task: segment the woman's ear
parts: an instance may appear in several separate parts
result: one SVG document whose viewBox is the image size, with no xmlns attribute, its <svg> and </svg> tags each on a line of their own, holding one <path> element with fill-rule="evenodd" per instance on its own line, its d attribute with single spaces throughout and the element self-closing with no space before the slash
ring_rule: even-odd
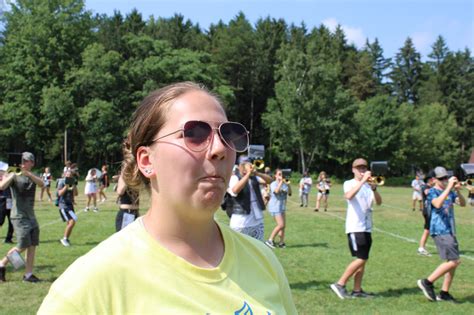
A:
<svg viewBox="0 0 474 315">
<path fill-rule="evenodd" d="M 140 171 L 146 178 L 150 178 L 154 176 L 155 174 L 154 168 L 152 162 L 151 163 L 152 157 L 151 155 L 152 153 L 149 147 L 142 146 L 137 149 L 136 158 L 137 166 Z"/>
</svg>

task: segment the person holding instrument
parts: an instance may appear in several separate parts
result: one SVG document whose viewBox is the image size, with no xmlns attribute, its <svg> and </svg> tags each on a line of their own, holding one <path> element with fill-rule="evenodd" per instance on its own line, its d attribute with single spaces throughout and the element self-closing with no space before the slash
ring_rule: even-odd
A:
<svg viewBox="0 0 474 315">
<path fill-rule="evenodd" d="M 34 260 L 37 246 L 39 245 L 39 226 L 35 215 L 34 206 L 36 186 L 42 187 L 43 183 L 42 179 L 31 172 L 35 162 L 34 154 L 25 151 L 21 155 L 21 166 L 20 168 L 21 174 L 11 173 L 11 172 L 4 176 L 0 183 L 0 190 L 4 190 L 9 187 L 11 188 L 13 207 L 12 205 L 11 218 L 18 242 L 17 246 L 10 249 L 6 257 L 0 260 L 0 282 L 6 282 L 5 276 L 6 266 L 13 257 L 18 257 L 20 253 L 26 251 L 26 261 L 25 274 L 23 277 L 23 282 L 39 282 L 40 280 L 33 274 Z M 20 256 L 14 260 L 21 260 Z"/>
<path fill-rule="evenodd" d="M 227 191 L 232 198 L 232 213 L 230 221 L 230 226 L 233 230 L 250 236 L 264 242 L 264 227 L 263 212 L 265 205 L 259 185 L 260 183 L 270 184 L 272 180 L 271 176 L 257 171 L 255 166 L 247 155 L 241 155 L 239 158 L 239 175 L 234 175 L 230 178 L 229 187 Z"/>
<path fill-rule="evenodd" d="M 119 175 L 117 184 L 116 189 L 118 196 L 119 210 L 117 214 L 115 224 L 117 233 L 119 231 L 134 221 L 139 217 L 139 192 L 128 187 L 123 179 L 122 175 Z"/>
<path fill-rule="evenodd" d="M 376 205 L 381 205 L 382 199 L 379 193 L 375 182 L 372 177 L 371 171 L 368 170 L 366 159 L 358 158 L 352 164 L 353 179 L 345 182 L 343 186 L 344 192 L 344 196 L 347 201 L 346 232 L 348 239 L 350 252 L 355 259 L 348 265 L 339 280 L 335 283 L 329 286 L 340 299 L 351 298 L 368 298 L 374 295 L 366 292 L 362 289 L 362 282 L 365 270 L 365 266 L 368 259 L 372 241 L 371 233 L 372 229 L 372 207 L 375 200 Z M 353 292 L 349 295 L 346 289 L 346 284 L 352 276 L 354 280 Z"/>
<path fill-rule="evenodd" d="M 248 146 L 248 132 L 242 124 L 228 121 L 224 110 L 218 98 L 197 84 L 185 82 L 167 86 L 153 92 L 144 99 L 133 116 L 124 155 L 122 174 L 124 181 L 131 189 L 139 190 L 143 185 L 151 194 L 150 207 L 146 214 L 106 240 L 71 265 L 53 284 L 38 312 L 42 314 L 98 313 L 108 314 L 297 314 L 288 284 L 282 267 L 270 249 L 261 242 L 235 232 L 214 220 L 214 215 L 221 203 L 229 181 L 237 152 L 244 152 Z"/>
<path fill-rule="evenodd" d="M 72 174 L 72 170 L 68 169 L 65 173 L 65 177 L 58 181 L 57 193 L 59 198 L 58 202 L 59 210 L 60 215 L 62 220 L 67 223 L 64 233 L 63 238 L 59 240 L 63 246 L 67 247 L 71 246 L 70 243 L 69 238 L 71 234 L 77 220 L 77 216 L 74 210 L 74 198 L 78 195 L 78 191 Z"/>
<path fill-rule="evenodd" d="M 438 266 L 428 277 L 417 281 L 418 286 L 422 291 L 426 298 L 431 301 L 444 301 L 455 302 L 454 298 L 449 292 L 457 267 L 460 265 L 459 247 L 456 235 L 454 212 L 454 205 L 455 203 L 463 207 L 466 205 L 465 199 L 460 192 L 461 186 L 457 178 L 453 176 L 449 177 L 445 168 L 439 166 L 434 169 L 435 181 L 434 187 L 430 189 L 427 200 L 431 205 L 430 233 L 436 245 L 440 258 L 445 261 Z M 440 293 L 437 297 L 434 290 L 434 282 L 440 278 L 444 275 L 444 279 Z"/>
<path fill-rule="evenodd" d="M 328 203 L 328 198 L 330 191 L 331 184 L 329 178 L 328 180 L 326 172 L 322 171 L 321 171 L 318 177 L 317 184 L 318 191 L 317 196 L 316 207 L 313 211 L 318 212 L 319 210 L 321 200 L 323 200 L 324 206 L 324 211 L 326 212 L 327 211 Z"/>
</svg>

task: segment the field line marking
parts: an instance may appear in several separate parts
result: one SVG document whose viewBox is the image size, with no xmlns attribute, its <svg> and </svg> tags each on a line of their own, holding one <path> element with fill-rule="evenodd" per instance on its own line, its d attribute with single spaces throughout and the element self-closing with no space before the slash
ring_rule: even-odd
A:
<svg viewBox="0 0 474 315">
<path fill-rule="evenodd" d="M 411 243 L 415 243 L 416 245 L 418 241 L 413 239 L 402 236 L 398 234 L 382 230 L 382 229 L 375 227 L 372 229 L 383 234 L 385 234 L 405 241 Z M 336 218 L 342 221 L 345 221 L 345 218 L 329 212 L 320 212 L 322 213 L 329 216 Z M 474 261 L 474 257 L 469 256 L 467 255 L 461 254 L 460 256 L 469 260 L 470 260 Z M 396 209 L 405 210 L 405 209 L 388 205 L 384 206 Z M 436 248 L 436 246 L 428 244 L 426 245 L 431 248 Z M 289 200 L 290 202 L 294 204 L 299 204 L 291 200 Z"/>
</svg>

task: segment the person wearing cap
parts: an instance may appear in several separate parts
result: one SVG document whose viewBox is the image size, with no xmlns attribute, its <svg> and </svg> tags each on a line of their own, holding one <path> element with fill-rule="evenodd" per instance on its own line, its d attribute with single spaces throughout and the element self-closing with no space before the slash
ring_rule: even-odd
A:
<svg viewBox="0 0 474 315">
<path fill-rule="evenodd" d="M 455 300 L 449 292 L 456 270 L 460 263 L 459 248 L 456 236 L 454 209 L 453 205 L 456 203 L 462 207 L 466 205 L 465 199 L 460 192 L 461 184 L 455 176 L 450 177 L 444 167 L 439 166 L 434 169 L 435 183 L 434 187 L 430 189 L 427 200 L 431 207 L 430 233 L 436 245 L 440 258 L 445 261 L 438 266 L 428 277 L 417 281 L 418 286 L 422 291 L 426 298 L 431 301 L 449 301 L 454 302 Z M 434 288 L 434 282 L 440 278 L 444 275 L 444 279 L 440 293 L 437 297 Z"/>
<path fill-rule="evenodd" d="M 412 181 L 411 186 L 413 189 L 412 199 L 413 201 L 412 206 L 412 210 L 415 211 L 417 200 L 419 205 L 419 209 L 421 212 L 423 207 L 421 186 L 425 183 L 421 180 L 419 175 L 417 173 L 416 176 L 414 180 Z"/>
<path fill-rule="evenodd" d="M 368 298 L 374 295 L 366 292 L 362 289 L 362 282 L 366 263 L 368 259 L 372 241 L 371 233 L 372 229 L 372 208 L 374 201 L 378 205 L 382 204 L 382 199 L 377 189 L 376 184 L 371 181 L 371 173 L 368 169 L 368 165 L 366 159 L 358 158 L 352 164 L 353 180 L 345 181 L 343 186 L 344 196 L 347 201 L 347 209 L 345 229 L 348 238 L 349 248 L 353 257 L 357 257 L 346 268 L 344 272 L 338 281 L 329 286 L 340 299 L 351 298 Z M 354 286 L 351 295 L 346 291 L 346 284 L 352 276 L 354 279 Z"/>
<path fill-rule="evenodd" d="M 272 180 L 271 176 L 258 172 L 248 156 L 243 155 L 239 157 L 239 175 L 232 175 L 230 179 L 227 191 L 233 199 L 232 206 L 232 213 L 230 221 L 230 227 L 236 231 L 250 236 L 259 240 L 264 241 L 264 229 L 263 212 L 265 205 L 259 185 L 263 183 L 270 184 Z"/>
<path fill-rule="evenodd" d="M 34 210 L 34 205 L 36 186 L 42 187 L 44 184 L 42 180 L 39 176 L 34 175 L 31 171 L 34 165 L 34 155 L 29 152 L 22 152 L 21 176 L 14 173 L 8 173 L 0 182 L 0 190 L 4 190 L 9 187 L 11 187 L 13 207 L 12 205 L 11 220 L 17 237 L 18 245 L 12 248 L 4 258 L 0 260 L 0 282 L 6 282 L 5 276 L 6 266 L 10 260 L 7 257 L 15 252 L 20 253 L 26 251 L 26 259 L 25 274 L 23 277 L 23 282 L 39 282 L 40 280 L 33 274 L 33 270 L 36 248 L 39 244 L 39 227 Z"/>
<path fill-rule="evenodd" d="M 427 197 L 430 189 L 434 186 L 434 175 L 433 171 L 430 171 L 425 178 L 425 180 L 420 187 L 421 194 L 422 200 L 422 213 L 424 220 L 424 229 L 419 243 L 418 254 L 425 256 L 432 256 L 426 249 L 426 243 L 428 239 L 429 233 L 430 224 L 431 206 L 427 201 Z"/>
</svg>

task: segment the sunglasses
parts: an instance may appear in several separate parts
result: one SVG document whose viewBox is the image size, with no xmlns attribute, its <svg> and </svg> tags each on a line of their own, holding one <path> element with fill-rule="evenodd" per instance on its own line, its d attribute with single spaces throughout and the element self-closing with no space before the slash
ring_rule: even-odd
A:
<svg viewBox="0 0 474 315">
<path fill-rule="evenodd" d="M 445 177 L 437 178 L 437 179 L 441 181 L 447 180 L 450 178 L 447 176 L 443 176 Z"/>
<path fill-rule="evenodd" d="M 213 131 L 217 132 L 220 138 L 225 145 L 232 150 L 240 153 L 245 151 L 248 149 L 249 143 L 248 131 L 242 124 L 235 122 L 222 122 L 217 128 L 213 128 L 209 123 L 204 121 L 193 120 L 185 123 L 182 128 L 153 140 L 154 142 L 181 131 L 182 133 L 186 147 L 192 151 L 199 152 L 206 150 L 212 141 Z"/>
</svg>

